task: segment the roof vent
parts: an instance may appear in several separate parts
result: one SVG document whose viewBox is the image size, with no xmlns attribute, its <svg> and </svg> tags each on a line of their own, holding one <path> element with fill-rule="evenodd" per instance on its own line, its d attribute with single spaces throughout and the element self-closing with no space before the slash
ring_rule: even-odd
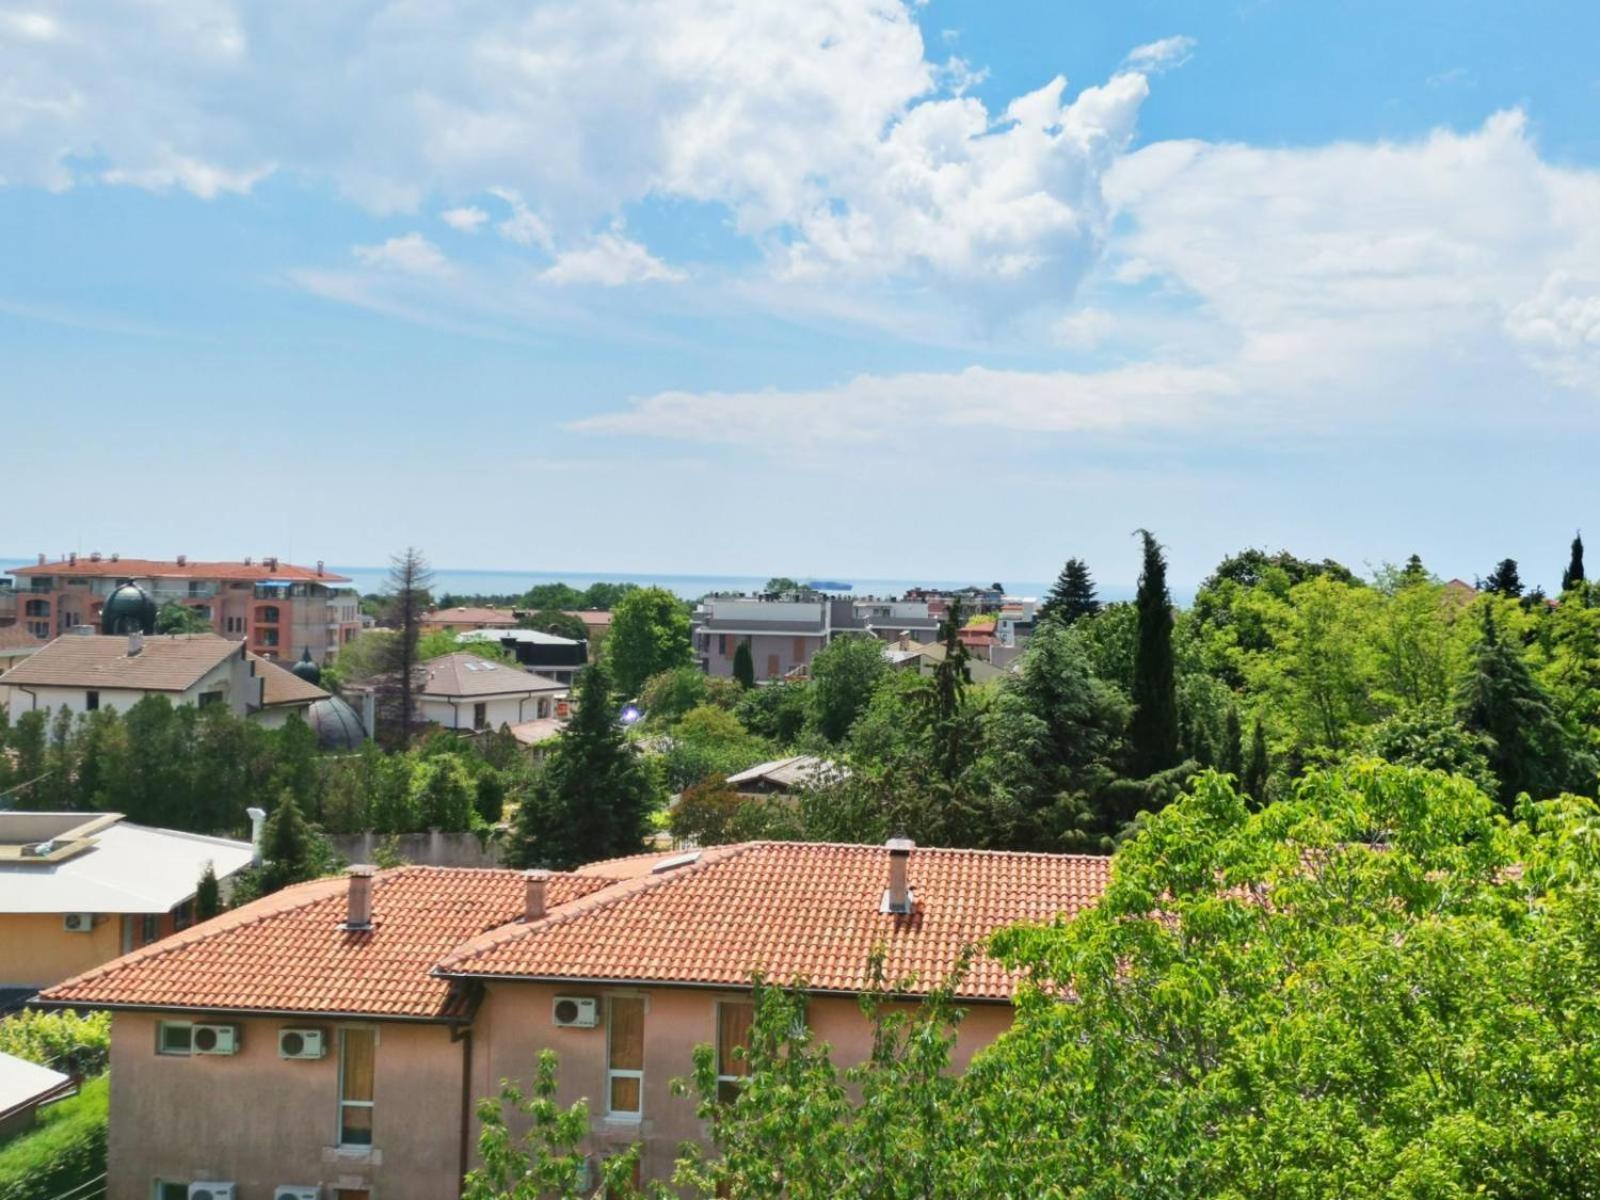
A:
<svg viewBox="0 0 1600 1200">
<path fill-rule="evenodd" d="M 551 873 L 547 870 L 535 869 L 522 872 L 525 883 L 525 920 L 530 923 L 541 920 L 547 912 L 547 884 Z"/>
<path fill-rule="evenodd" d="M 269 571 L 276 571 L 278 567 L 278 559 L 274 556 L 268 557 L 263 560 L 266 567 Z"/>
<path fill-rule="evenodd" d="M 139 630 L 133 630 L 128 635 L 128 641 L 127 654 L 130 658 L 138 656 L 143 651 L 143 633 Z"/>
<path fill-rule="evenodd" d="M 908 866 L 910 853 L 915 844 L 911 839 L 898 836 L 888 840 L 886 847 L 889 853 L 889 885 L 884 894 L 880 910 L 885 913 L 908 914 L 912 911 L 915 899 L 908 882 Z"/>
<path fill-rule="evenodd" d="M 102 561 L 102 554 L 98 551 L 91 552 L 89 557 L 91 562 L 96 563 Z"/>
<path fill-rule="evenodd" d="M 47 561 L 47 555 L 41 552 L 37 556 L 37 563 L 41 566 L 45 565 Z"/>
<path fill-rule="evenodd" d="M 372 904 L 373 882 L 376 872 L 376 866 L 359 863 L 348 868 L 348 895 L 347 918 L 343 928 L 353 931 L 364 931 L 372 928 Z"/>
<path fill-rule="evenodd" d="M 78 556 L 76 551 L 74 551 L 69 553 L 69 565 L 76 566 Z"/>
<path fill-rule="evenodd" d="M 114 563 L 120 561 L 120 554 L 117 552 L 112 552 L 110 556 L 110 561 Z"/>
<path fill-rule="evenodd" d="M 178 566 L 182 567 L 187 565 L 187 556 L 184 554 L 179 554 L 176 558 L 176 562 Z"/>
</svg>

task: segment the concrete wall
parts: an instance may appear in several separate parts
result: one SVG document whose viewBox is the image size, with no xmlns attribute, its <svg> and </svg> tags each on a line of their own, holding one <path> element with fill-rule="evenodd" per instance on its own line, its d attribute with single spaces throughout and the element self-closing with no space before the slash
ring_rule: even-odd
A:
<svg viewBox="0 0 1600 1200">
<path fill-rule="evenodd" d="M 697 649 L 705 665 L 705 673 L 713 677 L 732 678 L 733 662 L 739 642 L 749 640 L 756 680 L 780 679 L 797 666 L 809 666 L 811 659 L 825 642 L 821 634 L 722 634 L 701 629 L 697 636 L 703 641 Z"/>
<path fill-rule="evenodd" d="M 408 862 L 419 865 L 458 867 L 496 867 L 501 865 L 501 845 L 493 841 L 483 842 L 472 832 L 439 832 L 393 835 L 368 833 L 333 835 L 329 838 L 336 852 L 351 863 L 373 863 L 380 847 L 390 847 Z"/>
<path fill-rule="evenodd" d="M 89 933 L 67 932 L 63 925 L 63 914 L 0 914 L 0 986 L 22 986 L 40 988 L 53 985 L 116 957 L 121 954 L 121 922 L 118 916 L 100 915 Z"/>
<path fill-rule="evenodd" d="M 544 698 L 547 711 L 554 705 L 554 693 L 543 693 L 537 696 L 488 697 L 478 701 L 467 699 L 452 702 L 424 697 L 419 702 L 419 711 L 423 719 L 449 729 L 474 730 L 474 704 L 481 702 L 486 705 L 487 729 L 497 730 L 502 726 L 534 720 L 539 716 L 539 700 Z"/>
<path fill-rule="evenodd" d="M 328 1197 L 338 1188 L 370 1188 L 376 1200 L 446 1200 L 457 1195 L 462 1049 L 442 1026 L 381 1023 L 375 1061 L 373 1145 L 369 1151 L 337 1148 L 338 1058 L 336 1032 L 344 1023 L 291 1018 L 219 1018 L 242 1026 L 242 1051 L 234 1056 L 165 1056 L 155 1053 L 158 1015 L 119 1012 L 113 1017 L 108 1200 L 149 1200 L 154 1182 L 234 1181 L 241 1200 L 270 1200 L 279 1184 L 320 1185 Z M 286 1061 L 278 1056 L 277 1031 L 287 1026 L 324 1028 L 330 1032 L 328 1056 L 316 1061 Z"/>
</svg>

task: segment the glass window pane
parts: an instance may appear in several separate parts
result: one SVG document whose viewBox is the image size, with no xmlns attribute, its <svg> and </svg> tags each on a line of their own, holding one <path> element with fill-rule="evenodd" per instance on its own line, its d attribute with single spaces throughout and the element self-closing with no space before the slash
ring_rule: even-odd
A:
<svg viewBox="0 0 1600 1200">
<path fill-rule="evenodd" d="M 640 1094 L 642 1081 L 638 1078 L 628 1077 L 612 1077 L 610 1084 L 610 1111 L 616 1113 L 636 1113 L 641 1111 Z"/>
<path fill-rule="evenodd" d="M 373 1101 L 375 1036 L 372 1030 L 349 1029 L 342 1032 L 342 1100 Z"/>
<path fill-rule="evenodd" d="M 356 1145 L 364 1146 L 372 1144 L 373 1109 L 369 1107 L 347 1106 L 341 1109 L 341 1130 L 340 1143 L 347 1146 Z"/>
<path fill-rule="evenodd" d="M 186 1024 L 164 1023 L 160 1027 L 160 1037 L 159 1044 L 160 1052 L 166 1054 L 189 1054 L 191 1049 L 192 1027 Z"/>
<path fill-rule="evenodd" d="M 644 1045 L 644 1002 L 642 998 L 615 997 L 610 1000 L 610 1032 L 609 1065 L 612 1069 L 642 1070 Z"/>
<path fill-rule="evenodd" d="M 734 1048 L 747 1046 L 754 1015 L 754 1004 L 732 1002 L 718 1004 L 718 1074 L 724 1076 L 743 1076 L 749 1074 L 749 1063 L 744 1057 L 735 1057 Z"/>
</svg>

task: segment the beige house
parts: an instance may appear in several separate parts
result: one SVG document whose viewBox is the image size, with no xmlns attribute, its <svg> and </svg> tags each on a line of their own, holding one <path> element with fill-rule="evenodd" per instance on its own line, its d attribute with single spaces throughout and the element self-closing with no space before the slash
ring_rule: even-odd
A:
<svg viewBox="0 0 1600 1200">
<path fill-rule="evenodd" d="M 489 607 L 458 606 L 451 608 L 431 608 L 420 617 L 420 630 L 424 633 L 445 631 L 456 633 L 487 629 L 511 629 L 516 627 L 516 616 L 513 610 Z"/>
<path fill-rule="evenodd" d="M 31 633 L 25 626 L 0 626 L 0 674 L 23 661 L 45 645 L 45 641 Z"/>
<path fill-rule="evenodd" d="M 117 814 L 0 811 L 0 991 L 28 994 L 169 936 L 193 922 L 190 904 L 207 862 L 222 881 L 252 862 L 252 848 L 248 843 L 133 825 Z"/>
<path fill-rule="evenodd" d="M 149 694 L 166 695 L 174 705 L 224 705 L 237 716 L 249 716 L 269 726 L 281 724 L 291 712 L 301 712 L 329 694 L 270 661 L 249 653 L 243 644 L 210 634 L 108 636 L 89 633 L 69 633 L 42 647 L 0 677 L 0 703 L 7 704 L 12 715 L 36 709 L 54 713 L 64 708 L 75 715 L 104 708 L 125 711 Z"/>
<path fill-rule="evenodd" d="M 542 1049 L 559 1054 L 562 1104 L 587 1097 L 593 1117 L 588 1149 L 597 1159 L 640 1143 L 645 1177 L 667 1178 L 679 1143 L 704 1134 L 691 1100 L 671 1095 L 671 1080 L 689 1074 L 696 1045 L 716 1046 L 729 1089 L 736 1089 L 744 1064 L 732 1054 L 750 1025 L 752 973 L 780 982 L 804 980 L 812 996 L 808 1019 L 842 1062 L 860 1061 L 870 1050 L 871 1029 L 855 1004 L 878 950 L 889 978 L 914 977 L 912 993 L 942 981 L 964 951 L 1004 924 L 1071 913 L 1095 901 L 1108 879 L 1107 858 L 917 849 L 893 841 L 888 847 L 759 843 L 603 862 L 569 873 L 406 867 L 379 872 L 369 868 L 285 890 L 48 990 L 41 1004 L 109 1008 L 113 1018 L 108 1198 L 126 1200 L 172 1195 L 196 1181 L 228 1184 L 237 1200 L 272 1200 L 284 1186 L 345 1200 L 435 1200 L 456 1195 L 476 1150 L 475 1101 L 496 1092 L 501 1078 L 529 1079 Z M 969 1013 L 956 1048 L 959 1065 L 1008 1026 L 1017 977 L 980 954 L 956 991 Z"/>
</svg>

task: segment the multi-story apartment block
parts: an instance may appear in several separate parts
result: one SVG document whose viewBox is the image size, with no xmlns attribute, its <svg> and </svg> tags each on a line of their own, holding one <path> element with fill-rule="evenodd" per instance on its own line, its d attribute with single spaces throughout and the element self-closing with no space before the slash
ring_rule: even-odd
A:
<svg viewBox="0 0 1600 1200">
<path fill-rule="evenodd" d="M 246 642 L 250 651 L 269 660 L 294 661 L 307 652 L 317 662 L 330 662 L 340 647 L 361 632 L 358 597 L 346 577 L 327 571 L 320 561 L 314 568 L 285 563 L 274 557 L 238 562 L 194 562 L 181 555 L 173 561 L 130 559 L 95 553 L 48 562 L 42 554 L 37 565 L 15 568 L 17 621 L 46 641 L 78 625 L 99 625 L 104 601 L 121 585 L 133 582 L 159 605 L 174 601 L 200 613 L 220 636 Z"/>
<path fill-rule="evenodd" d="M 840 635 L 868 635 L 890 642 L 906 634 L 926 642 L 936 635 L 938 623 L 925 602 L 872 598 L 831 597 L 802 593 L 775 598 L 747 596 L 707 597 L 694 614 L 693 629 L 694 651 L 703 670 L 713 676 L 732 677 L 734 657 L 741 641 L 749 644 L 757 680 L 779 679 L 808 668 L 816 651 Z"/>
</svg>

